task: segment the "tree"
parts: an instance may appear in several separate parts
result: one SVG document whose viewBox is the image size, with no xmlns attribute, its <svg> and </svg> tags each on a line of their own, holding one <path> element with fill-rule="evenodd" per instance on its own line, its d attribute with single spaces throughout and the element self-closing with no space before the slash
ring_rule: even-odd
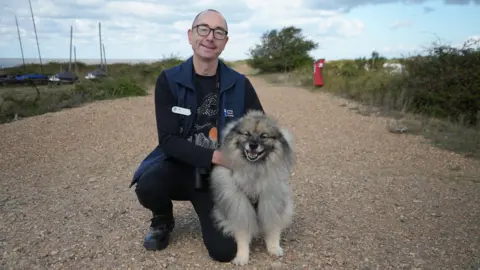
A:
<svg viewBox="0 0 480 270">
<path fill-rule="evenodd" d="M 371 58 L 369 62 L 369 68 L 372 70 L 377 70 L 382 68 L 387 59 L 379 54 L 377 51 L 373 51 L 371 55 Z"/>
<path fill-rule="evenodd" d="M 301 34 L 302 30 L 293 26 L 281 28 L 281 31 L 275 30 L 267 31 L 261 35 L 261 44 L 257 44 L 249 50 L 250 58 L 247 62 L 250 66 L 263 72 L 268 72 L 289 71 L 309 63 L 313 62 L 313 58 L 308 55 L 309 51 L 317 48 L 318 44 L 310 40 L 308 40 Z"/>
</svg>

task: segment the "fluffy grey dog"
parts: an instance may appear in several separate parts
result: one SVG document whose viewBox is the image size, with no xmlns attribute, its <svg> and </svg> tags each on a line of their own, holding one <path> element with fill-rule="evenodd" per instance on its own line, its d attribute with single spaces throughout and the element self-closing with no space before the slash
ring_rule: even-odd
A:
<svg viewBox="0 0 480 270">
<path fill-rule="evenodd" d="M 253 237 L 263 234 L 268 253 L 275 256 L 283 256 L 283 249 L 280 245 L 282 231 L 291 224 L 294 211 L 291 188 L 289 184 L 293 163 L 292 137 L 287 130 L 279 127 L 276 121 L 259 111 L 250 111 L 243 117 L 227 126 L 222 134 L 221 150 L 232 162 L 232 170 L 221 166 L 214 167 L 211 174 L 211 186 L 215 204 L 212 214 L 216 223 L 227 235 L 231 235 L 235 238 L 237 245 L 237 253 L 232 263 L 238 265 L 245 265 L 249 262 L 250 244 Z"/>
</svg>

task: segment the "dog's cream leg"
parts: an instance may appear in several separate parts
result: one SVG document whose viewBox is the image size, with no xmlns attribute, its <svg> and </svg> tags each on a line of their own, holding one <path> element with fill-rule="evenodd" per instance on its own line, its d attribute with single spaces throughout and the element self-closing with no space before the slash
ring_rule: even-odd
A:
<svg viewBox="0 0 480 270">
<path fill-rule="evenodd" d="M 273 228 L 265 232 L 265 242 L 267 250 L 270 255 L 277 256 L 283 256 L 283 250 L 280 245 L 281 235 L 281 229 L 279 228 Z"/>
<path fill-rule="evenodd" d="M 242 231 L 243 232 L 236 232 L 234 235 L 237 245 L 237 252 L 236 256 L 232 261 L 233 264 L 243 266 L 247 264 L 249 260 L 249 257 L 250 247 L 249 247 L 251 239 L 250 235 L 246 232 Z"/>
</svg>

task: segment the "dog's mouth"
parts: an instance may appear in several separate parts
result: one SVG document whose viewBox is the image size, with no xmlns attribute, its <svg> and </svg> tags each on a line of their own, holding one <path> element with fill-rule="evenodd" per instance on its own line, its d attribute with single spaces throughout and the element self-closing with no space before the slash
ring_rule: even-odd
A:
<svg viewBox="0 0 480 270">
<path fill-rule="evenodd" d="M 254 162 L 258 160 L 263 157 L 263 156 L 265 152 L 264 150 L 262 151 L 249 151 L 245 149 L 244 152 L 246 159 L 251 162 Z"/>
</svg>

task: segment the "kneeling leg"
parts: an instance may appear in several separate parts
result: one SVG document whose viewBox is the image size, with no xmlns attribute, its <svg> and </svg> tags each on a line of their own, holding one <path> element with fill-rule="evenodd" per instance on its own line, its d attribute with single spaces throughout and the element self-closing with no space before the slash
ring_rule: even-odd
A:
<svg viewBox="0 0 480 270">
<path fill-rule="evenodd" d="M 212 215 L 213 203 L 209 192 L 194 192 L 194 194 L 191 201 L 199 219 L 201 227 L 203 240 L 205 246 L 208 251 L 210 257 L 214 260 L 220 262 L 231 262 L 234 258 L 237 252 L 237 246 L 234 238 L 230 235 L 225 234 L 220 228 L 216 227 Z"/>
</svg>

